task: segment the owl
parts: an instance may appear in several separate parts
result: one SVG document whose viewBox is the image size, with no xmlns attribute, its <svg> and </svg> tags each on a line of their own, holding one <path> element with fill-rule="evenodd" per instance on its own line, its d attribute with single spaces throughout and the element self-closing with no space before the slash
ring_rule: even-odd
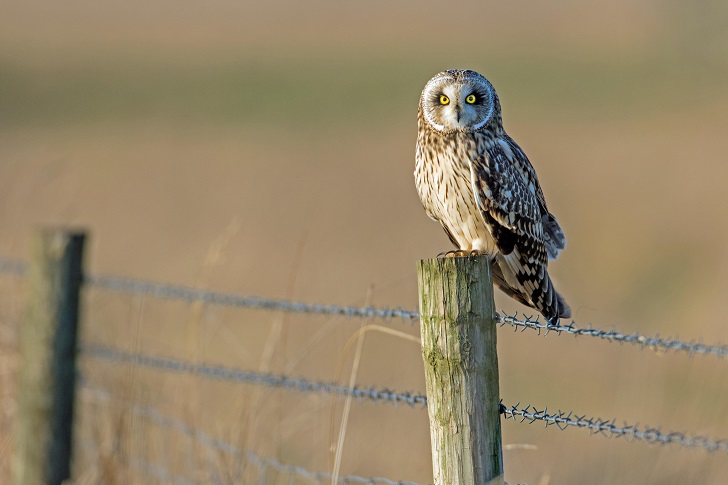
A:
<svg viewBox="0 0 728 485">
<path fill-rule="evenodd" d="M 537 310 L 552 324 L 571 316 L 570 308 L 554 287 L 547 270 L 548 261 L 556 259 L 565 246 L 565 236 L 557 220 L 549 211 L 534 169 L 523 151 L 503 129 L 499 99 L 491 83 L 479 73 L 468 70 L 448 70 L 438 74 L 427 83 L 420 98 L 418 114 L 418 133 L 415 161 L 415 181 L 418 193 L 428 216 L 440 223 L 451 241 L 459 249 L 446 255 L 482 254 L 490 258 L 493 278 L 497 286 L 514 299 Z"/>
</svg>

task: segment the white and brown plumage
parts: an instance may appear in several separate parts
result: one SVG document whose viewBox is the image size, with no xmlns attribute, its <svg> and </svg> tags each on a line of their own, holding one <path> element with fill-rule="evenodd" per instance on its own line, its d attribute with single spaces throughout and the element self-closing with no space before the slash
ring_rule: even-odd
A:
<svg viewBox="0 0 728 485">
<path fill-rule="evenodd" d="M 480 74 L 467 70 L 448 70 L 438 74 L 427 83 L 420 99 L 418 115 L 418 137 L 416 151 L 415 179 L 418 193 L 428 215 L 441 223 L 450 239 L 460 252 L 485 254 L 492 258 L 492 271 L 496 284 L 506 293 L 518 301 L 536 309 L 552 323 L 571 316 L 570 309 L 555 289 L 547 271 L 548 259 L 556 259 L 567 241 L 555 217 L 549 212 L 534 169 L 525 154 L 503 129 L 498 97 L 491 83 Z"/>
</svg>

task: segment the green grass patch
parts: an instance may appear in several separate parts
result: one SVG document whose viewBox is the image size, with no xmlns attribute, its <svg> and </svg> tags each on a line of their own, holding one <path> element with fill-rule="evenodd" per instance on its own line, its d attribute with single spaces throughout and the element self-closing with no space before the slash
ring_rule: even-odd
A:
<svg viewBox="0 0 728 485">
<path fill-rule="evenodd" d="M 32 67 L 0 60 L 0 125 L 52 125 L 60 123 L 88 123 L 106 120 L 132 120 L 149 117 L 209 122 L 272 125 L 304 124 L 310 128 L 348 123 L 384 123 L 411 119 L 417 104 L 419 92 L 429 77 L 444 66 L 425 59 L 385 59 L 372 57 L 336 59 L 312 59 L 289 56 L 262 60 L 222 61 L 200 64 L 135 62 L 128 60 L 80 63 L 50 67 Z M 656 55 L 645 59 L 556 59 L 516 56 L 501 57 L 485 56 L 467 67 L 478 69 L 492 80 L 500 94 L 506 111 L 539 116 L 589 118 L 640 117 L 689 108 L 727 95 L 728 71 L 722 66 L 691 63 L 689 59 Z"/>
</svg>

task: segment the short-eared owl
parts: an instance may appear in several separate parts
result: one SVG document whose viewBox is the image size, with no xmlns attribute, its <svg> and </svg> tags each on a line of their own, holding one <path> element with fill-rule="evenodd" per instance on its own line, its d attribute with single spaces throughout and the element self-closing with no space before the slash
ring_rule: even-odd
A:
<svg viewBox="0 0 728 485">
<path fill-rule="evenodd" d="M 536 309 L 553 324 L 571 315 L 569 307 L 555 289 L 547 271 L 548 259 L 556 259 L 567 241 L 555 217 L 549 212 L 534 169 L 523 151 L 503 130 L 499 99 L 491 83 L 481 75 L 469 70 L 448 70 L 438 74 L 426 84 L 419 102 L 415 176 L 418 193 L 428 215 L 440 223 L 460 254 L 479 253 L 492 257 L 492 272 L 495 282 L 504 292 L 520 302 Z"/>
</svg>

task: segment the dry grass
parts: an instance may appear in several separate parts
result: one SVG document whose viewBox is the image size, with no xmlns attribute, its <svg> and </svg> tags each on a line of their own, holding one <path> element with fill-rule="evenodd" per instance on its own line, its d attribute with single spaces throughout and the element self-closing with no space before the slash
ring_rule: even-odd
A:
<svg viewBox="0 0 728 485">
<path fill-rule="evenodd" d="M 415 261 L 448 248 L 440 227 L 425 217 L 413 188 L 414 105 L 422 85 L 437 69 L 468 65 L 490 76 L 502 97 L 506 127 L 535 163 L 550 205 L 567 231 L 570 246 L 552 270 L 579 323 L 728 342 L 722 315 L 728 284 L 728 200 L 725 195 L 728 112 L 728 67 L 720 4 L 708 2 L 703 10 L 673 5 L 618 3 L 596 8 L 565 0 L 545 7 L 506 5 L 487 7 L 494 29 L 484 32 L 474 10 L 463 35 L 429 38 L 442 19 L 430 9 L 365 5 L 299 12 L 283 19 L 267 7 L 215 2 L 201 12 L 189 2 L 134 4 L 93 8 L 79 0 L 57 11 L 46 4 L 42 14 L 21 4 L 6 7 L 0 25 L 0 254 L 24 258 L 28 233 L 39 224 L 82 225 L 93 231 L 88 263 L 91 270 L 249 294 L 345 304 L 364 304 L 370 287 L 374 305 L 416 307 Z M 333 412 L 328 398 L 131 369 L 83 359 L 81 368 L 91 385 L 112 388 L 120 401 L 106 404 L 81 393 L 77 471 L 78 483 L 156 483 L 134 467 L 143 459 L 204 483 L 251 483 L 258 470 L 243 458 L 209 450 L 196 441 L 130 413 L 131 402 L 145 404 L 247 450 L 317 470 L 332 470 L 330 422 L 342 423 L 341 402 Z M 329 380 L 343 361 L 342 381 L 415 391 L 424 389 L 419 348 L 393 335 L 368 331 L 359 351 L 344 352 L 348 342 L 357 340 L 361 322 L 190 305 L 90 291 L 85 298 L 83 339 L 167 356 Z M 725 364 L 710 359 L 663 355 L 590 341 L 501 332 L 500 347 L 502 398 L 727 437 Z M 720 483 L 728 472 L 724 456 L 651 447 L 506 422 L 504 427 L 506 479 L 514 483 Z M 341 473 L 427 481 L 431 476 L 428 428 L 424 411 L 354 402 L 349 407 L 345 441 L 339 453 Z M 0 482 L 6 483 L 12 454 L 13 374 L 21 294 L 20 284 L 3 277 L 0 308 Z M 499 308 L 518 309 L 509 299 L 497 294 Z M 286 476 L 270 474 L 267 483 L 288 483 Z M 392 328 L 416 339 L 417 328 Z"/>
</svg>

